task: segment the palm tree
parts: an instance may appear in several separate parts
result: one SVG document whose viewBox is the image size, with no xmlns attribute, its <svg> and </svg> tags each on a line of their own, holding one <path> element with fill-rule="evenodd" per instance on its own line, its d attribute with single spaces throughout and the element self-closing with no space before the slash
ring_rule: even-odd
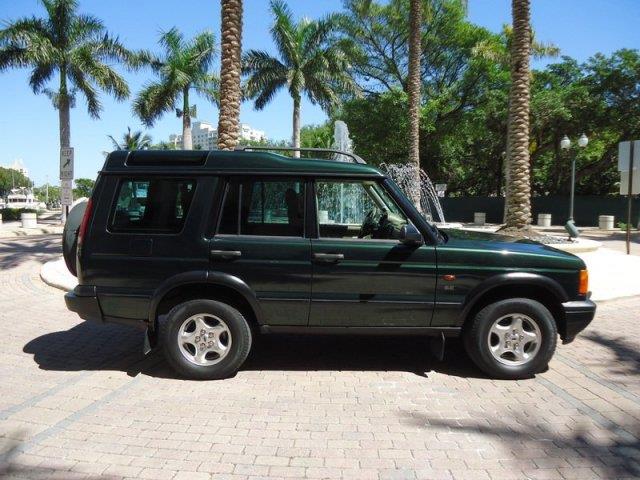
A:
<svg viewBox="0 0 640 480">
<path fill-rule="evenodd" d="M 111 140 L 114 150 L 143 150 L 151 148 L 152 138 L 147 134 L 145 134 L 141 131 L 132 132 L 130 127 L 127 127 L 127 131 L 122 138 L 122 143 L 119 143 L 113 136 L 109 135 L 108 138 Z"/>
<path fill-rule="evenodd" d="M 327 111 L 339 104 L 341 93 L 357 93 L 357 87 L 348 73 L 348 64 L 347 57 L 341 44 L 337 42 L 330 42 L 330 36 L 337 24 L 333 15 L 320 20 L 305 19 L 296 23 L 288 6 L 281 0 L 272 0 L 271 5 L 274 22 L 270 30 L 280 58 L 273 57 L 266 51 L 251 50 L 243 57 L 244 73 L 249 75 L 246 85 L 246 96 L 256 99 L 254 105 L 257 110 L 262 110 L 274 97 L 279 90 L 286 87 L 293 101 L 293 125 L 292 142 L 295 149 L 300 147 L 301 100 L 304 93 L 312 104 L 318 104 Z M 299 152 L 295 152 L 295 156 L 299 157 Z"/>
<path fill-rule="evenodd" d="M 415 171 L 411 184 L 411 200 L 419 209 L 421 204 L 420 193 L 420 166 L 419 143 L 420 112 L 421 94 L 421 73 L 420 69 L 421 43 L 422 0 L 411 0 L 410 9 L 409 53 L 408 92 L 409 139 L 409 162 L 413 167 Z"/>
<path fill-rule="evenodd" d="M 531 48 L 530 0 L 512 0 L 513 30 L 511 49 L 511 86 L 509 100 L 508 136 L 509 182 L 507 186 L 506 211 L 506 230 L 525 232 L 531 222 L 529 136 L 530 82 L 529 60 Z"/>
<path fill-rule="evenodd" d="M 213 62 L 215 53 L 215 38 L 212 32 L 202 32 L 189 41 L 185 41 L 182 35 L 175 27 L 161 34 L 159 42 L 164 49 L 164 55 L 161 59 L 147 52 L 144 57 L 158 76 L 158 80 L 145 85 L 134 101 L 134 111 L 149 128 L 164 114 L 175 109 L 177 117 L 183 117 L 183 148 L 189 150 L 193 148 L 191 130 L 191 117 L 195 115 L 195 105 L 190 105 L 189 100 L 190 90 L 194 90 L 214 103 L 218 104 L 218 78 L 209 71 Z M 183 101 L 180 109 L 175 107 L 179 100 Z"/>
<path fill-rule="evenodd" d="M 59 113 L 59 135 L 61 148 L 70 147 L 70 109 L 74 106 L 78 92 L 86 99 L 89 116 L 98 119 L 102 109 L 97 93 L 101 89 L 121 101 L 130 95 L 127 83 L 112 67 L 112 63 L 121 62 L 129 66 L 138 66 L 139 58 L 124 47 L 117 38 L 108 34 L 102 22 L 93 16 L 78 13 L 77 0 L 40 0 L 47 13 L 46 18 L 28 17 L 11 22 L 0 33 L 0 71 L 10 68 L 32 67 L 29 83 L 34 93 L 43 93 L 48 96 Z M 44 86 L 56 75 L 59 82 L 57 89 L 49 89 Z"/>
<path fill-rule="evenodd" d="M 242 23 L 243 9 L 242 0 L 221 0 L 221 63 L 220 86 L 220 109 L 218 123 L 218 147 L 222 150 L 232 150 L 238 143 L 239 136 L 240 106 L 242 98 L 241 85 L 242 66 L 241 61 L 242 33 Z"/>
</svg>

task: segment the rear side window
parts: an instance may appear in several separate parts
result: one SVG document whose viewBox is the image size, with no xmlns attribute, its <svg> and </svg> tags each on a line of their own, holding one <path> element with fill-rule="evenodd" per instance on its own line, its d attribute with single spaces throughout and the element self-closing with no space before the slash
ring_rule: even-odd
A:
<svg viewBox="0 0 640 480">
<path fill-rule="evenodd" d="M 292 179 L 256 179 L 241 181 L 233 181 L 228 184 L 218 232 L 222 234 L 233 234 L 263 236 L 289 236 L 302 237 L 304 232 L 304 182 Z"/>
<path fill-rule="evenodd" d="M 117 232 L 166 233 L 177 233 L 181 231 L 190 207 L 196 184 L 194 180 L 155 178 L 151 179 L 126 179 L 119 183 L 116 201 L 110 216 L 110 231 Z"/>
</svg>

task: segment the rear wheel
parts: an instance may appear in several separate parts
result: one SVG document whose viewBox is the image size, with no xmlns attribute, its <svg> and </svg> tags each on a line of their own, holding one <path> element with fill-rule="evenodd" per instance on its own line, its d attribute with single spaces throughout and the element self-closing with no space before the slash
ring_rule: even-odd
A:
<svg viewBox="0 0 640 480">
<path fill-rule="evenodd" d="M 178 305 L 171 310 L 161 325 L 160 334 L 164 352 L 168 362 L 177 372 L 188 378 L 201 379 L 218 379 L 233 376 L 238 370 L 247 357 L 251 347 L 252 337 L 250 327 L 240 312 L 227 304 L 210 300 L 193 300 Z"/>
<path fill-rule="evenodd" d="M 516 379 L 527 378 L 544 370 L 554 353 L 557 341 L 557 327 L 551 314 L 545 306 L 534 300 L 521 298 L 498 301 L 481 309 L 464 332 L 464 341 L 467 352 L 476 365 L 493 378 Z"/>
</svg>

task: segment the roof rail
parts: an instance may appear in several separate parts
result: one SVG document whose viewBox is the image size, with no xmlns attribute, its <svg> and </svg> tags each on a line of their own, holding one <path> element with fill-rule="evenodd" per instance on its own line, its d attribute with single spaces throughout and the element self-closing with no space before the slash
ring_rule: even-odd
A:
<svg viewBox="0 0 640 480">
<path fill-rule="evenodd" d="M 307 148 L 285 147 L 256 146 L 239 146 L 234 149 L 238 151 L 288 151 L 311 152 L 318 152 L 340 154 L 352 158 L 356 164 L 366 164 L 366 161 L 356 154 L 335 149 L 319 148 Z"/>
</svg>

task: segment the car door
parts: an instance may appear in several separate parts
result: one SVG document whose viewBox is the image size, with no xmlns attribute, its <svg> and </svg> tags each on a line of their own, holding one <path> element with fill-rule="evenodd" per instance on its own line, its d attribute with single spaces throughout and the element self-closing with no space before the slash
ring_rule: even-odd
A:
<svg viewBox="0 0 640 480">
<path fill-rule="evenodd" d="M 184 177 L 135 174 L 126 177 L 106 176 L 98 200 L 92 228 L 84 245 L 83 284 L 98 285 L 97 293 L 104 316 L 120 318 L 146 319 L 152 294 L 163 281 L 188 269 L 206 271 L 208 264 L 208 245 L 203 238 L 202 229 L 210 199 L 209 192 L 215 189 L 218 178 L 188 176 Z"/>
<path fill-rule="evenodd" d="M 254 291 L 260 303 L 265 324 L 298 326 L 307 324 L 311 289 L 311 244 L 305 233 L 305 202 L 306 182 L 297 178 L 285 177 L 253 177 L 231 177 L 225 188 L 223 203 L 216 233 L 210 242 L 210 269 L 238 277 Z"/>
<path fill-rule="evenodd" d="M 429 327 L 433 311 L 436 281 L 436 253 L 433 245 L 411 246 L 399 242 L 400 229 L 410 221 L 383 185 L 374 180 L 350 180 L 318 179 L 315 183 L 315 210 L 318 229 L 312 243 L 313 281 L 309 324 L 313 326 L 374 327 Z"/>
</svg>

